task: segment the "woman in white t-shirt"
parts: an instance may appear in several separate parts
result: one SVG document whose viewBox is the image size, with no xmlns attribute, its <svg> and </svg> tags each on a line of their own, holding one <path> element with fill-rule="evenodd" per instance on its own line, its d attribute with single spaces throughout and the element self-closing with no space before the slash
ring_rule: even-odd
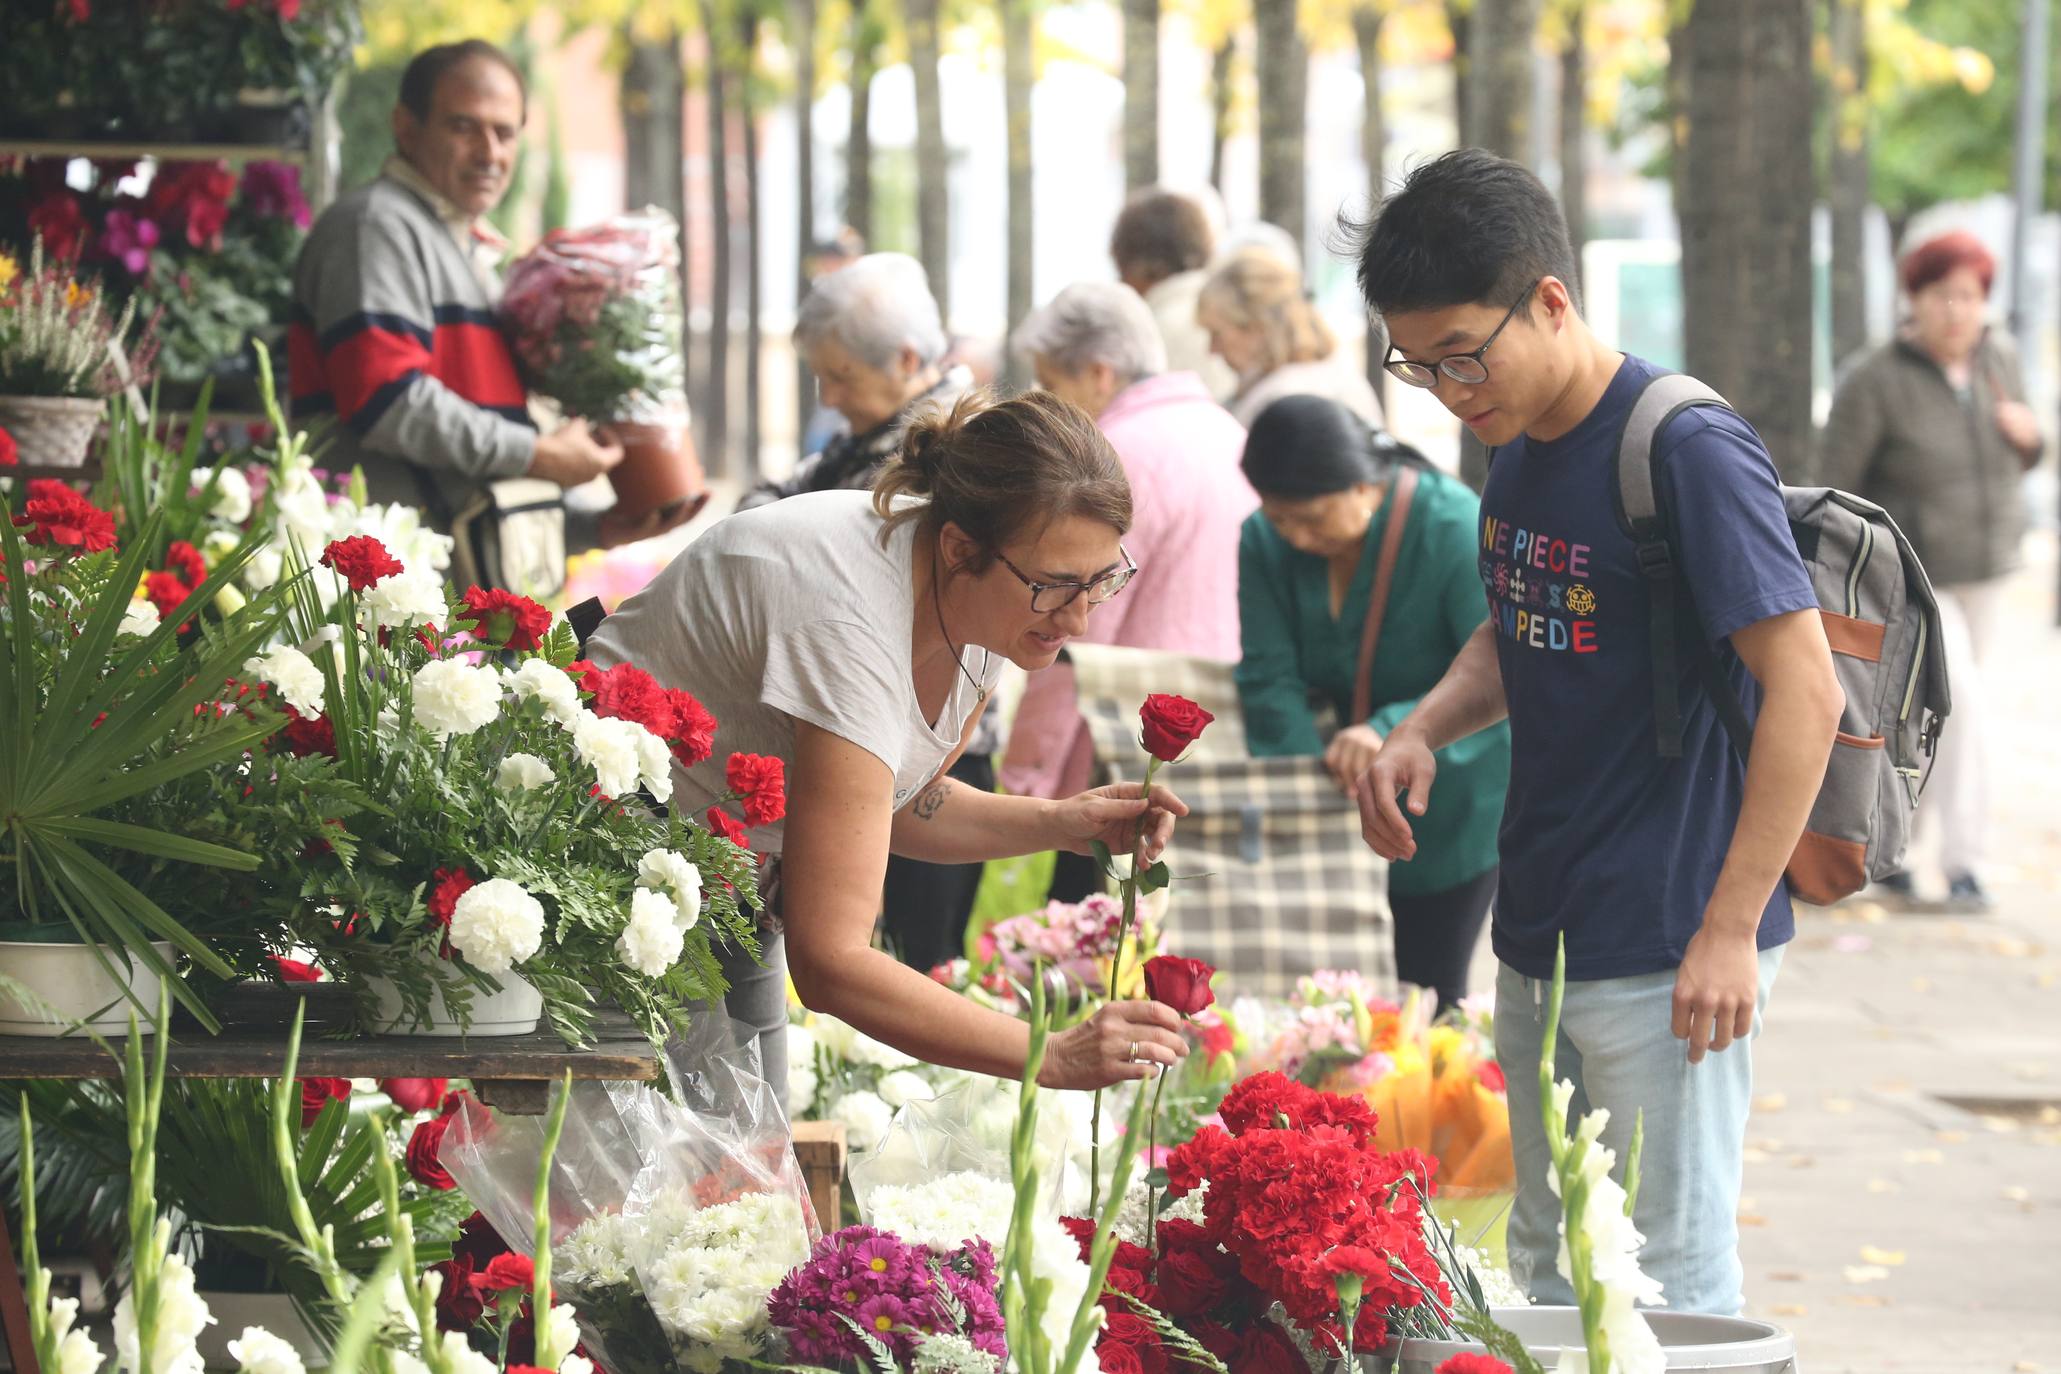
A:
<svg viewBox="0 0 2061 1374">
<path fill-rule="evenodd" d="M 1136 570 L 1118 542 L 1131 522 L 1131 496 L 1119 461 L 1089 415 L 1047 393 L 1032 393 L 997 404 L 978 394 L 916 419 L 872 492 L 832 491 L 799 496 L 722 520 L 599 627 L 587 653 L 603 666 L 632 661 L 666 686 L 692 692 L 718 720 L 724 749 L 785 759 L 789 802 L 785 822 L 754 831 L 756 847 L 779 858 L 768 883 L 781 929 L 767 931 L 761 965 L 740 954 L 727 960 L 729 1014 L 759 1031 L 768 1081 L 785 1091 L 783 960 L 803 1001 L 925 1062 L 1009 1077 L 1021 1076 L 1029 1048 L 1025 1023 L 979 1007 L 870 946 L 889 853 L 935 862 L 969 862 L 1056 849 L 1086 852 L 1097 839 L 1121 853 L 1141 822 L 1155 856 L 1187 807 L 1162 786 L 1145 799 L 1136 783 L 1106 787 L 1056 801 L 978 792 L 942 775 L 970 735 L 1006 661 L 1041 670 Z M 1049 1040 L 1040 1079 L 1048 1087 L 1090 1089 L 1146 1076 L 1186 1054 L 1176 1014 L 1157 1002 L 1123 1001 Z M 677 773 L 675 805 L 699 809 L 728 791 L 719 757 Z"/>
</svg>

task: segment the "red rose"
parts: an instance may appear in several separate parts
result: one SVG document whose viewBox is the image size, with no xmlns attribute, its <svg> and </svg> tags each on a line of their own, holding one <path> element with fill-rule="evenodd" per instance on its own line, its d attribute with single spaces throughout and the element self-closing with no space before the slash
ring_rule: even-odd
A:
<svg viewBox="0 0 2061 1374">
<path fill-rule="evenodd" d="M 471 1281 L 474 1287 L 482 1293 L 529 1292 L 534 1284 L 534 1267 L 530 1258 L 512 1253 L 497 1255 Z"/>
<path fill-rule="evenodd" d="M 1208 1021 L 1198 1023 L 1201 1033 L 1202 1048 L 1205 1052 L 1206 1062 L 1213 1064 L 1221 1058 L 1234 1053 L 1236 1040 L 1235 1033 L 1230 1025 L 1219 1018 L 1213 1018 Z"/>
<path fill-rule="evenodd" d="M 115 548 L 116 534 L 113 516 L 93 505 L 86 497 L 57 481 L 46 479 L 32 483 L 23 515 L 15 520 L 17 527 L 29 530 L 27 542 L 62 547 L 74 547 L 88 553 Z"/>
<path fill-rule="evenodd" d="M 313 1123 L 329 1100 L 348 1101 L 351 1091 L 350 1081 L 344 1078 L 300 1077 L 302 1104 L 302 1127 L 306 1128 Z"/>
<path fill-rule="evenodd" d="M 452 1243 L 454 1257 L 466 1260 L 471 1269 L 481 1269 L 496 1256 L 509 1253 L 509 1248 L 482 1214 L 476 1210 L 460 1225 L 458 1239 Z"/>
<path fill-rule="evenodd" d="M 1162 1310 L 1173 1317 L 1195 1317 L 1214 1310 L 1228 1295 L 1230 1287 L 1227 1277 L 1201 1253 L 1191 1250 L 1167 1253 L 1160 1261 L 1157 1273 Z"/>
<path fill-rule="evenodd" d="M 1512 1367 L 1503 1361 L 1485 1353 L 1464 1352 L 1450 1357 L 1436 1368 L 1435 1374 L 1513 1374 Z"/>
<path fill-rule="evenodd" d="M 0 468 L 18 466 L 18 444 L 14 437 L 4 427 L 0 427 Z"/>
<path fill-rule="evenodd" d="M 431 1266 L 431 1271 L 440 1274 L 442 1281 L 436 1300 L 438 1328 L 444 1331 L 468 1331 L 478 1322 L 484 1311 L 484 1302 L 472 1284 L 476 1264 L 472 1256 L 458 1253 L 452 1260 Z"/>
<path fill-rule="evenodd" d="M 1205 1009 L 1215 1001 L 1210 981 L 1216 970 L 1206 962 L 1196 959 L 1162 955 L 1148 960 L 1145 965 L 1144 974 L 1148 997 L 1169 1007 L 1184 1016 L 1191 1016 Z"/>
<path fill-rule="evenodd" d="M 405 1155 L 405 1165 L 410 1176 L 426 1186 L 439 1191 L 455 1190 L 456 1182 L 439 1160 L 439 1152 L 451 1120 L 450 1116 L 440 1116 L 419 1123 L 413 1130 Z"/>
<path fill-rule="evenodd" d="M 1098 1343 L 1096 1353 L 1104 1374 L 1144 1374 L 1144 1366 L 1136 1348 L 1113 1341 L 1105 1334 Z"/>
<path fill-rule="evenodd" d="M 747 832 L 736 820 L 717 807 L 710 807 L 707 813 L 708 828 L 711 832 L 722 836 L 741 848 L 749 848 Z"/>
<path fill-rule="evenodd" d="M 444 1078 L 389 1078 L 380 1080 L 380 1088 L 402 1111 L 410 1115 L 442 1106 L 449 1081 Z"/>
<path fill-rule="evenodd" d="M 692 768 L 712 756 L 714 737 L 718 727 L 717 720 L 688 691 L 666 688 L 665 695 L 675 714 L 676 726 L 671 738 L 671 751 L 683 767 Z"/>
<path fill-rule="evenodd" d="M 189 542 L 180 540 L 171 542 L 166 555 L 166 568 L 192 587 L 199 587 L 207 579 L 207 568 L 201 553 Z"/>
<path fill-rule="evenodd" d="M 281 956 L 268 956 L 268 960 L 275 968 L 283 983 L 306 983 L 320 981 L 322 975 L 320 969 L 313 964 Z"/>
<path fill-rule="evenodd" d="M 332 758 L 338 756 L 333 722 L 325 715 L 305 717 L 289 704 L 287 709 L 288 719 L 280 734 L 288 753 L 296 757 L 305 757 L 317 754 Z"/>
<path fill-rule="evenodd" d="M 779 821 L 784 817 L 786 801 L 784 793 L 784 762 L 781 758 L 739 753 L 730 756 L 726 763 L 725 774 L 729 788 L 740 797 L 746 825 L 761 826 Z"/>
<path fill-rule="evenodd" d="M 358 535 L 329 543 L 320 560 L 321 564 L 331 568 L 344 578 L 351 591 L 362 593 L 386 577 L 403 572 L 404 567 L 379 539 L 368 535 Z"/>
<path fill-rule="evenodd" d="M 429 915 L 441 925 L 450 926 L 457 900 L 478 883 L 464 867 L 452 869 L 437 868 L 434 875 L 436 883 L 427 903 Z"/>
<path fill-rule="evenodd" d="M 1188 1325 L 1189 1332 L 1207 1351 L 1226 1364 L 1235 1356 L 1239 1343 L 1239 1337 L 1226 1327 L 1216 1322 L 1197 1321 Z"/>
<path fill-rule="evenodd" d="M 467 610 L 458 614 L 457 619 L 472 622 L 476 636 L 485 642 L 525 652 L 539 650 L 542 636 L 549 628 L 550 612 L 537 601 L 500 589 L 487 590 L 474 585 L 466 590 L 464 597 Z"/>
<path fill-rule="evenodd" d="M 1155 693 L 1148 696 L 1140 712 L 1142 725 L 1141 742 L 1148 753 L 1163 762 L 1177 762 L 1215 717 L 1192 702 L 1177 695 Z"/>
<path fill-rule="evenodd" d="M 1270 1321 L 1260 1321 L 1245 1336 L 1229 1365 L 1230 1374 L 1306 1374 L 1306 1365 L 1295 1345 L 1277 1325 Z"/>
</svg>

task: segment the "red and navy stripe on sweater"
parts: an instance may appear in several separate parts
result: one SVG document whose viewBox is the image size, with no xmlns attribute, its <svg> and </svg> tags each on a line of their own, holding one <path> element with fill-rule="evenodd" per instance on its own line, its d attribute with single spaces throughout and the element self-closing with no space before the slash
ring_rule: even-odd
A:
<svg viewBox="0 0 2061 1374">
<path fill-rule="evenodd" d="M 430 331 L 400 315 L 364 312 L 345 317 L 318 334 L 308 311 L 296 305 L 288 328 L 289 381 L 296 411 L 310 414 L 335 413 L 360 436 L 367 434 L 418 376 L 429 376 L 466 401 L 514 421 L 530 424 L 525 394 L 511 350 L 491 313 L 461 305 L 438 305 Z"/>
</svg>

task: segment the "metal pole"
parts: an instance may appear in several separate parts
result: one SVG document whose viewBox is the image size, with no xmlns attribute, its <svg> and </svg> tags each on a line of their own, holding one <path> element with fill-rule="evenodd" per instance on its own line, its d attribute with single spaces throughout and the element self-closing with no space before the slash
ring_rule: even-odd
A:
<svg viewBox="0 0 2061 1374">
<path fill-rule="evenodd" d="M 2012 289 L 2008 324 L 2013 336 L 2026 342 L 2028 359 L 2039 356 L 2029 337 L 2036 311 L 2032 288 L 2033 274 L 2027 269 L 2030 234 L 2043 205 L 2048 62 L 2047 58 L 2049 0 L 2024 0 L 2013 185 L 2014 203 L 2010 249 Z"/>
</svg>

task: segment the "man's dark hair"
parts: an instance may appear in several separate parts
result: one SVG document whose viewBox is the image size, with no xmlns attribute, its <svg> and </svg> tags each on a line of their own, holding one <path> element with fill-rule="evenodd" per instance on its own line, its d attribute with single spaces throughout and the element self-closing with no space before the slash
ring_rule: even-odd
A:
<svg viewBox="0 0 2061 1374">
<path fill-rule="evenodd" d="M 1206 213 L 1193 199 L 1170 192 L 1149 188 L 1132 195 L 1120 213 L 1111 234 L 1110 253 L 1122 272 L 1134 271 L 1157 280 L 1207 266 L 1213 251 L 1213 236 Z"/>
<path fill-rule="evenodd" d="M 1357 279 L 1369 307 L 1381 315 L 1447 308 L 1474 303 L 1510 308 L 1539 277 L 1554 276 L 1576 293 L 1575 261 L 1565 222 L 1556 200 L 1535 175 L 1520 164 L 1474 147 L 1446 153 L 1417 168 L 1366 223 L 1340 220 L 1343 251 L 1358 258 Z"/>
<path fill-rule="evenodd" d="M 399 103 L 422 122 L 430 117 L 437 83 L 449 72 L 470 61 L 485 60 L 501 66 L 516 82 L 525 114 L 527 106 L 527 87 L 523 74 L 511 57 L 498 46 L 481 39 L 469 39 L 458 42 L 434 46 L 416 55 L 405 68 L 400 82 Z"/>
</svg>

